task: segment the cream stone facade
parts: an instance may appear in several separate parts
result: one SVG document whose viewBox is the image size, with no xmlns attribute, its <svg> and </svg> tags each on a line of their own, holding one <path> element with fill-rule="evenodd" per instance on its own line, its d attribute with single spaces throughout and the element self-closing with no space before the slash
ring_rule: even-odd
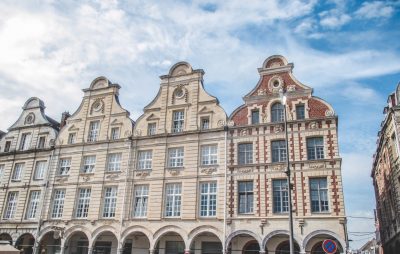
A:
<svg viewBox="0 0 400 254">
<path fill-rule="evenodd" d="M 312 89 L 300 83 L 292 75 L 292 66 L 283 56 L 272 56 L 265 61 L 259 70 L 260 80 L 254 89 L 243 98 L 245 102 L 228 117 L 216 98 L 206 92 L 203 83 L 204 70 L 195 70 L 187 62 L 179 62 L 172 67 L 167 75 L 162 76 L 158 94 L 144 109 L 143 113 L 134 123 L 129 117 L 129 112 L 119 104 L 118 95 L 120 87 L 103 77 L 96 78 L 88 89 L 84 89 L 84 96 L 81 104 L 74 114 L 63 113 L 60 132 L 54 134 L 53 148 L 47 150 L 48 174 L 39 187 L 43 194 L 40 198 L 41 211 L 36 216 L 29 231 L 22 230 L 23 221 L 14 222 L 3 218 L 9 204 L 3 201 L 0 237 L 9 238 L 18 248 L 17 239 L 25 233 L 29 232 L 31 241 L 26 244 L 25 253 L 154 253 L 163 254 L 182 253 L 207 254 L 226 253 L 286 253 L 288 236 L 287 184 L 285 185 L 285 166 L 286 146 L 282 146 L 284 138 L 283 107 L 280 103 L 279 90 L 288 90 L 288 122 L 290 167 L 292 171 L 294 228 L 297 253 L 320 253 L 322 239 L 333 239 L 339 246 L 337 254 L 346 251 L 346 225 L 341 174 L 341 166 L 337 138 L 337 117 L 329 104 L 312 95 Z M 11 130 L 1 140 L 0 162 L 7 161 L 7 169 L 20 160 L 3 152 L 4 142 L 10 138 Z M 6 180 L 6 188 L 0 189 L 1 198 L 6 199 L 13 182 Z M 20 218 L 28 209 L 20 205 L 22 195 L 16 208 L 16 218 Z M 14 189 L 28 194 L 27 187 L 21 183 Z M 29 156 L 21 155 L 24 160 Z"/>
</svg>

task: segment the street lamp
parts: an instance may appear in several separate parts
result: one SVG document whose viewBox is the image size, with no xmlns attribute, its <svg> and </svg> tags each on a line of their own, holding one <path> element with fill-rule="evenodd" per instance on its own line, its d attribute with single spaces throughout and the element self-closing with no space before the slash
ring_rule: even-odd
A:
<svg viewBox="0 0 400 254">
<path fill-rule="evenodd" d="M 294 254 L 294 238 L 293 227 L 292 200 L 292 196 L 291 192 L 292 188 L 291 181 L 290 167 L 289 158 L 289 144 L 288 139 L 287 118 L 286 103 L 287 99 L 286 90 L 282 89 L 279 92 L 284 112 L 284 128 L 285 132 L 286 150 L 286 170 L 285 172 L 287 176 L 288 199 L 289 221 L 289 238 L 290 254 Z"/>
</svg>

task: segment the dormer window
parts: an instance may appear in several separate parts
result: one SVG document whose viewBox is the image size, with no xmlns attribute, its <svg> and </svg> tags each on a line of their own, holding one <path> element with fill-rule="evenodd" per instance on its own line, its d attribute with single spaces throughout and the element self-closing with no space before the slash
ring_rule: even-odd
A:
<svg viewBox="0 0 400 254">
<path fill-rule="evenodd" d="M 184 123 L 184 111 L 182 110 L 178 111 L 174 111 L 173 114 L 173 125 L 172 132 L 174 133 L 178 133 L 183 131 Z"/>
<path fill-rule="evenodd" d="M 120 129 L 119 127 L 115 127 L 111 129 L 111 140 L 115 140 L 120 138 Z"/>
<path fill-rule="evenodd" d="M 88 137 L 88 142 L 93 142 L 97 141 L 99 133 L 100 123 L 100 121 L 92 121 L 94 122 L 90 122 Z"/>
<path fill-rule="evenodd" d="M 10 151 L 11 141 L 6 141 L 4 149 L 4 152 L 9 152 Z"/>
<path fill-rule="evenodd" d="M 201 118 L 201 129 L 204 130 L 208 129 L 210 128 L 210 124 L 209 117 L 205 117 Z"/>
<path fill-rule="evenodd" d="M 259 124 L 259 110 L 257 109 L 253 110 L 251 112 L 251 124 Z"/>
<path fill-rule="evenodd" d="M 148 123 L 147 133 L 150 137 L 150 135 L 155 135 L 156 133 L 156 123 Z"/>
<path fill-rule="evenodd" d="M 274 122 L 283 122 L 284 120 L 284 107 L 280 102 L 273 104 L 271 108 L 271 121 Z"/>
<path fill-rule="evenodd" d="M 304 104 L 299 104 L 297 105 L 296 106 L 296 119 L 299 120 L 305 119 L 305 108 Z"/>
<path fill-rule="evenodd" d="M 76 133 L 69 133 L 68 140 L 68 144 L 74 144 L 76 139 Z"/>
</svg>

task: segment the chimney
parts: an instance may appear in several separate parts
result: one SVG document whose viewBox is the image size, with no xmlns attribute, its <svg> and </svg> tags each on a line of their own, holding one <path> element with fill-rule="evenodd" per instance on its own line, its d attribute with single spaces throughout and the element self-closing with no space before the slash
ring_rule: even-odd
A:
<svg viewBox="0 0 400 254">
<path fill-rule="evenodd" d="M 62 115 L 60 123 L 60 129 L 64 127 L 66 125 L 66 121 L 70 116 L 69 112 L 63 112 Z"/>
</svg>

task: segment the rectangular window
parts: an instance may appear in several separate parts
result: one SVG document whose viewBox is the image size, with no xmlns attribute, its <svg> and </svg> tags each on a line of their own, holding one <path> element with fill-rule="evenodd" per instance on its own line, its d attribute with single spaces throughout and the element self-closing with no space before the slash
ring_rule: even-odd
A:
<svg viewBox="0 0 400 254">
<path fill-rule="evenodd" d="M 74 144 L 76 139 L 76 133 L 69 133 L 68 140 L 68 144 Z"/>
<path fill-rule="evenodd" d="M 166 241 L 165 244 L 165 254 L 184 254 L 185 250 L 185 243 L 182 241 Z"/>
<path fill-rule="evenodd" d="M 279 180 L 273 180 L 273 212 L 276 213 L 284 213 L 288 212 L 288 204 L 289 206 L 288 199 L 288 195 L 287 180 L 281 179 L 277 179 Z"/>
<path fill-rule="evenodd" d="M 183 167 L 184 152 L 184 148 L 182 147 L 178 147 L 180 148 L 170 148 L 168 151 L 168 155 L 169 161 L 168 166 L 171 167 Z"/>
<path fill-rule="evenodd" d="M 311 160 L 324 159 L 324 149 L 323 138 L 321 137 L 314 137 L 312 138 L 307 138 L 307 154 L 308 160 Z"/>
<path fill-rule="evenodd" d="M 46 137 L 44 136 L 40 136 L 42 137 L 39 137 L 38 147 L 39 149 L 43 149 L 45 147 L 45 143 Z"/>
<path fill-rule="evenodd" d="M 12 178 L 11 180 L 15 181 L 19 181 L 21 180 L 24 166 L 24 163 L 16 163 L 14 168 L 14 172 L 13 173 Z"/>
<path fill-rule="evenodd" d="M 116 153 L 114 154 L 109 154 L 108 157 L 108 164 L 107 171 L 110 172 L 120 171 L 121 169 L 121 162 L 122 154 L 120 153 Z"/>
<path fill-rule="evenodd" d="M 218 158 L 217 149 L 217 145 L 205 145 L 201 147 L 201 164 L 204 165 L 213 165 L 217 164 L 217 156 Z"/>
<path fill-rule="evenodd" d="M 210 182 L 206 183 L 201 183 L 200 188 L 200 216 L 207 217 L 217 216 L 216 215 L 217 194 L 217 183 L 215 182 Z"/>
<path fill-rule="evenodd" d="M 284 140 L 280 140 L 278 141 L 273 141 L 271 142 L 272 154 L 272 162 L 282 162 L 286 161 L 287 156 L 286 145 L 286 141 Z"/>
<path fill-rule="evenodd" d="M 136 217 L 146 217 L 147 215 L 148 194 L 149 190 L 149 186 L 147 185 L 136 185 L 134 191 L 134 209 L 133 216 Z"/>
<path fill-rule="evenodd" d="M 91 155 L 89 156 L 84 156 L 83 161 L 83 165 L 82 172 L 85 173 L 93 173 L 95 169 L 96 160 L 96 156 L 95 155 Z"/>
<path fill-rule="evenodd" d="M 239 190 L 238 194 L 239 208 L 239 214 L 253 213 L 253 181 L 241 181 L 243 182 L 238 182 L 238 186 Z"/>
<path fill-rule="evenodd" d="M 5 166 L 4 164 L 0 164 L 0 183 L 2 180 L 2 178 L 4 174 Z"/>
<path fill-rule="evenodd" d="M 310 184 L 311 206 L 311 211 L 314 212 L 328 212 L 329 210 L 328 194 L 327 183 L 327 179 L 325 178 L 313 178 L 315 179 L 310 179 Z"/>
<path fill-rule="evenodd" d="M 117 200 L 117 187 L 106 187 L 104 193 L 104 197 L 103 216 L 105 218 L 111 218 L 115 217 L 115 213 Z"/>
<path fill-rule="evenodd" d="M 181 204 L 181 184 L 179 183 L 175 183 L 171 184 L 167 184 L 166 187 L 166 191 L 165 212 L 165 216 L 168 217 L 178 217 L 180 216 Z"/>
<path fill-rule="evenodd" d="M 64 203 L 65 195 L 65 189 L 56 189 L 54 192 L 53 201 L 52 214 L 52 218 L 61 218 L 63 214 Z"/>
<path fill-rule="evenodd" d="M 398 144 L 396 139 L 396 135 L 394 132 L 391 137 L 392 146 L 391 144 L 393 158 L 397 158 L 398 156 Z"/>
<path fill-rule="evenodd" d="M 89 188 L 83 188 L 78 190 L 78 198 L 76 208 L 76 217 L 79 218 L 85 218 L 88 216 L 89 206 L 90 205 L 91 189 Z"/>
<path fill-rule="evenodd" d="M 296 106 L 296 119 L 299 120 L 305 119 L 305 108 L 304 104 L 299 104 L 297 105 Z"/>
<path fill-rule="evenodd" d="M 250 143 L 245 143 L 243 144 L 239 144 L 238 147 L 238 164 L 240 165 L 249 164 L 253 163 L 253 145 Z"/>
<path fill-rule="evenodd" d="M 6 219 L 13 219 L 15 215 L 17 207 L 18 197 L 18 192 L 9 192 L 8 195 L 6 206 L 3 218 Z"/>
<path fill-rule="evenodd" d="M 152 151 L 150 150 L 146 151 L 139 151 L 138 154 L 138 162 L 137 169 L 141 170 L 145 170 L 153 168 L 152 167 Z"/>
<path fill-rule="evenodd" d="M 252 110 L 251 113 L 251 124 L 259 124 L 259 111 L 257 108 L 256 110 Z"/>
<path fill-rule="evenodd" d="M 47 161 L 37 161 L 36 163 L 34 176 L 34 180 L 40 180 L 44 179 L 46 171 L 47 163 Z"/>
<path fill-rule="evenodd" d="M 60 159 L 59 166 L 59 175 L 63 176 L 64 175 L 68 175 L 71 165 L 71 158 L 62 158 L 64 159 Z"/>
<path fill-rule="evenodd" d="M 155 135 L 156 133 L 156 123 L 148 123 L 148 126 L 147 131 L 148 135 Z"/>
<path fill-rule="evenodd" d="M 93 142 L 97 141 L 99 133 L 100 123 L 100 121 L 92 121 L 94 122 L 90 122 L 89 129 L 88 138 L 88 142 Z"/>
<path fill-rule="evenodd" d="M 24 133 L 21 138 L 19 150 L 23 150 L 21 151 L 27 150 L 29 149 L 31 140 L 31 133 Z"/>
<path fill-rule="evenodd" d="M 201 129 L 204 130 L 209 129 L 210 127 L 210 122 L 209 117 L 205 117 L 201 118 Z"/>
<path fill-rule="evenodd" d="M 111 140 L 115 140 L 120 138 L 120 129 L 119 127 L 115 127 L 111 129 Z"/>
<path fill-rule="evenodd" d="M 37 210 L 39 206 L 40 198 L 40 191 L 31 191 L 30 196 L 27 213 L 26 216 L 27 219 L 35 219 L 37 215 Z"/>
<path fill-rule="evenodd" d="M 5 145 L 4 152 L 9 152 L 10 151 L 11 141 L 6 141 Z"/>
<path fill-rule="evenodd" d="M 173 127 L 172 132 L 175 133 L 181 132 L 183 131 L 184 123 L 184 112 L 183 110 L 181 111 L 174 111 L 173 114 Z"/>
</svg>

